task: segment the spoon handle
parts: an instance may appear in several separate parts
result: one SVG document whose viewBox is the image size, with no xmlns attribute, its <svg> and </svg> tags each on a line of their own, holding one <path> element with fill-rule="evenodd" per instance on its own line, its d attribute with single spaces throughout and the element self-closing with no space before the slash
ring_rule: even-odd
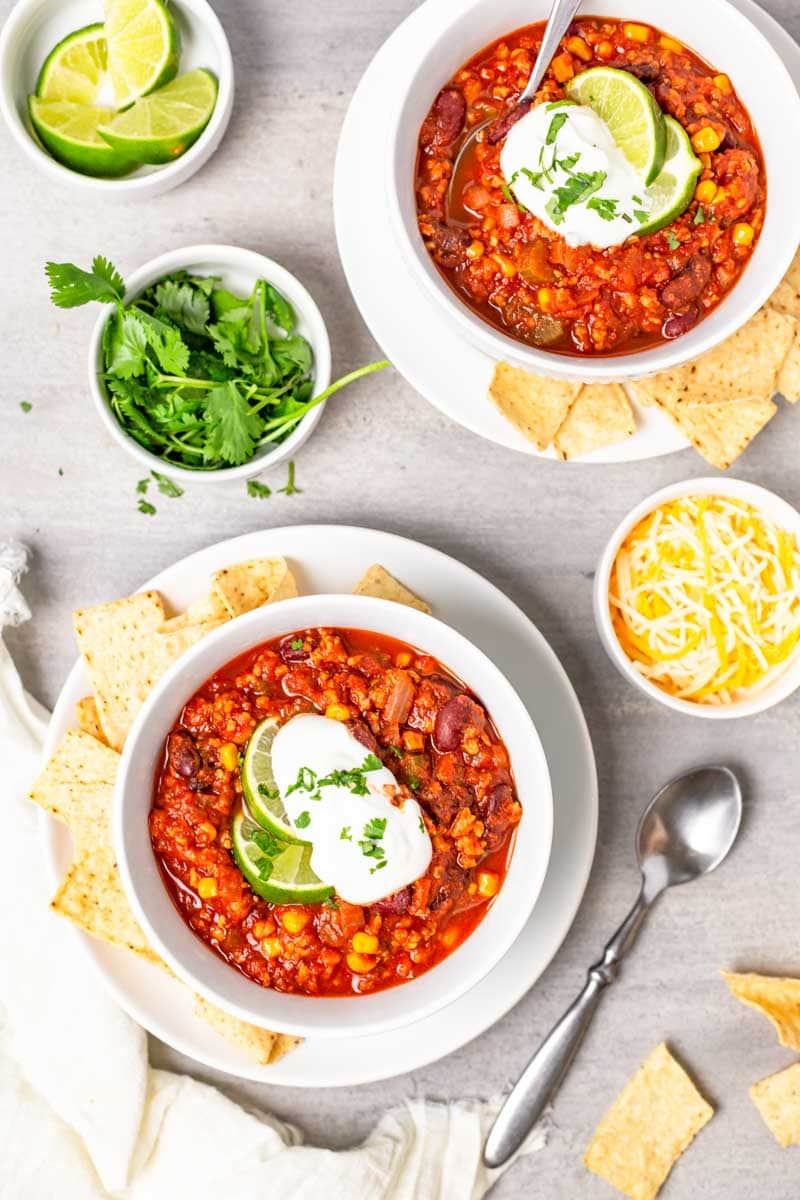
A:
<svg viewBox="0 0 800 1200">
<path fill-rule="evenodd" d="M 552 1099 L 567 1073 L 592 1019 L 603 991 L 617 978 L 622 961 L 632 947 L 650 905 L 642 890 L 633 909 L 608 943 L 601 959 L 590 968 L 584 988 L 546 1038 L 532 1058 L 501 1109 L 489 1134 L 484 1151 L 484 1161 L 490 1167 L 500 1167 L 520 1146 L 528 1133 Z"/>
<path fill-rule="evenodd" d="M 540 49 L 530 77 L 519 102 L 532 100 L 557 50 L 559 45 L 579 7 L 582 0 L 554 0 L 548 19 Z"/>
</svg>

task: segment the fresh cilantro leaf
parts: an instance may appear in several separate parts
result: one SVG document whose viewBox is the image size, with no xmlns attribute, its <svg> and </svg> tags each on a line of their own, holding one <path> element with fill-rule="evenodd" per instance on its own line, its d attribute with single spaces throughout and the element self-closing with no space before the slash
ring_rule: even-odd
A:
<svg viewBox="0 0 800 1200">
<path fill-rule="evenodd" d="M 135 315 L 143 327 L 147 341 L 154 352 L 162 371 L 181 376 L 186 370 L 189 363 L 189 350 L 177 328 L 137 308 L 131 308 L 126 315 Z"/>
<path fill-rule="evenodd" d="M 249 480 L 247 483 L 247 494 L 254 498 L 267 498 L 271 496 L 271 488 L 267 485 L 255 480 Z"/>
<path fill-rule="evenodd" d="M 365 838 L 376 840 L 382 839 L 386 830 L 387 818 L 371 818 L 364 826 L 363 833 Z"/>
<path fill-rule="evenodd" d="M 545 205 L 545 211 L 551 218 L 556 226 L 562 224 L 564 220 L 564 213 L 558 201 L 555 197 L 551 197 Z"/>
<path fill-rule="evenodd" d="M 649 213 L 641 209 L 634 209 L 633 214 L 637 221 L 641 224 L 645 223 L 649 218 Z"/>
<path fill-rule="evenodd" d="M 288 463 L 288 477 L 286 485 L 277 491 L 288 496 L 301 493 L 303 490 L 298 488 L 295 483 L 295 465 L 293 460 Z"/>
<path fill-rule="evenodd" d="M 138 511 L 147 515 L 154 515 L 157 510 L 152 504 L 144 499 L 141 499 L 138 504 Z"/>
<path fill-rule="evenodd" d="M 33 405 L 28 401 L 21 401 L 19 406 L 24 413 L 28 413 L 32 411 Z"/>
<path fill-rule="evenodd" d="M 631 197 L 633 198 L 634 203 L 641 205 L 643 204 L 643 201 L 641 197 L 635 195 Z"/>
<path fill-rule="evenodd" d="M 568 113 L 561 111 L 555 114 L 552 118 L 546 134 L 545 141 L 545 145 L 552 145 L 555 141 L 558 133 L 568 119 Z"/>
<path fill-rule="evenodd" d="M 291 645 L 291 649 L 297 651 L 302 650 L 304 646 L 304 642 L 302 638 L 292 639 Z"/>
<path fill-rule="evenodd" d="M 575 152 L 575 153 L 565 158 L 558 161 L 558 165 L 567 173 L 571 172 L 581 157 L 581 152 Z"/>
<path fill-rule="evenodd" d="M 616 209 L 619 202 L 615 199 L 608 199 L 595 196 L 588 200 L 587 205 L 587 209 L 594 211 L 604 220 L 609 221 L 614 220 L 616 215 Z"/>
<path fill-rule="evenodd" d="M 385 858 L 385 849 L 375 841 L 370 839 L 363 839 L 358 842 L 358 845 L 361 850 L 363 856 L 368 858 L 381 859 Z"/>
<path fill-rule="evenodd" d="M 694 217 L 693 222 L 694 225 L 699 225 L 706 222 L 706 214 L 703 204 L 699 205 Z"/>
<path fill-rule="evenodd" d="M 287 796 L 297 790 L 301 790 L 309 792 L 313 790 L 316 786 L 316 772 L 309 767 L 305 766 L 300 768 L 295 782 L 287 788 Z"/>
<path fill-rule="evenodd" d="M 422 816 L 420 815 L 418 820 L 419 822 L 419 828 L 422 833 L 426 833 L 427 832 Z"/>
<path fill-rule="evenodd" d="M 279 328 L 283 329 L 288 334 L 292 333 L 296 323 L 295 313 L 289 301 L 274 287 L 263 279 L 264 289 L 264 300 L 267 313 Z"/>
<path fill-rule="evenodd" d="M 352 841 L 351 826 L 345 826 L 341 828 L 340 836 L 340 840 L 348 841 Z"/>
<path fill-rule="evenodd" d="M 678 249 L 681 244 L 679 240 L 670 229 L 667 233 L 667 240 L 668 248 L 673 251 Z"/>
<path fill-rule="evenodd" d="M 304 829 L 309 826 L 311 819 L 310 813 L 307 811 L 303 811 L 297 817 L 294 822 L 296 828 Z"/>
<path fill-rule="evenodd" d="M 248 461 L 254 454 L 258 439 L 263 429 L 263 422 L 259 415 L 252 411 L 248 402 L 234 382 L 230 381 L 218 385 L 206 394 L 205 411 L 208 424 L 207 438 L 203 453 L 206 460 L 219 459 L 232 465 L 237 465 Z"/>
<path fill-rule="evenodd" d="M 154 470 L 151 473 L 157 484 L 158 489 L 160 493 L 170 498 L 179 498 L 184 494 L 184 490 L 172 480 L 166 476 Z"/>
<path fill-rule="evenodd" d="M 149 476 L 138 481 L 136 486 L 136 490 L 137 494 L 145 495 L 147 491 L 150 481 Z"/>
<path fill-rule="evenodd" d="M 297 373 L 304 376 L 311 370 L 313 359 L 312 350 L 307 340 L 300 335 L 292 335 L 287 337 L 274 340 L 271 345 L 270 350 L 273 361 L 282 375 Z"/>
<path fill-rule="evenodd" d="M 120 310 L 113 315 L 107 324 L 104 336 L 104 348 L 106 363 L 106 369 L 110 375 L 126 380 L 144 374 L 146 366 L 146 354 L 148 343 L 147 335 L 138 313 L 132 310 Z"/>
<path fill-rule="evenodd" d="M 210 318 L 210 306 L 207 297 L 199 290 L 188 283 L 168 279 L 156 286 L 155 295 L 157 304 L 175 323 L 193 334 L 202 335 Z"/>
<path fill-rule="evenodd" d="M 371 875 L 375 873 L 379 870 L 388 865 L 388 860 L 384 860 L 379 862 L 369 870 Z"/>
<path fill-rule="evenodd" d="M 114 266 L 103 256 L 98 255 L 93 259 L 91 272 L 87 272 L 70 263 L 58 263 L 48 262 L 45 269 L 51 290 L 51 301 L 59 307 L 67 308 L 79 306 L 94 301 L 105 303 L 121 303 L 124 295 L 124 281 Z"/>
</svg>

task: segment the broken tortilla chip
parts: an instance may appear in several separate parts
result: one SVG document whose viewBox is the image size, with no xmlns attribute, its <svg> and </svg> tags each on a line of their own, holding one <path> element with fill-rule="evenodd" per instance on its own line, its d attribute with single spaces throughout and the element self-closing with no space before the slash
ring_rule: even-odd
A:
<svg viewBox="0 0 800 1200">
<path fill-rule="evenodd" d="M 750 1089 L 751 1098 L 771 1132 L 782 1147 L 800 1144 L 800 1063 L 795 1063 L 787 1069 L 768 1077 L 753 1085 Z"/>
<path fill-rule="evenodd" d="M 572 403 L 583 385 L 539 376 L 504 362 L 498 362 L 489 389 L 490 397 L 504 417 L 526 438 L 534 443 L 540 451 L 550 446 Z"/>
<path fill-rule="evenodd" d="M 633 411 L 623 388 L 618 383 L 586 385 L 582 388 L 556 433 L 553 444 L 560 459 L 567 460 L 584 455 L 602 447 L 616 443 L 629 437 L 635 432 L 636 423 Z"/>
<path fill-rule="evenodd" d="M 713 1109 L 700 1094 L 687 1074 L 663 1044 L 658 1045 L 622 1091 L 599 1125 L 584 1157 L 585 1166 L 632 1200 L 653 1200 L 675 1164 L 697 1134 L 713 1116 Z"/>
<path fill-rule="evenodd" d="M 681 431 L 707 461 L 721 470 L 727 470 L 777 412 L 777 407 L 771 399 L 753 398 L 738 400 L 715 405 L 681 406 L 668 401 L 662 396 L 657 399 L 658 406 L 667 412 Z"/>
<path fill-rule="evenodd" d="M 70 919 L 88 933 L 114 945 L 126 948 L 153 962 L 159 962 L 157 954 L 150 947 L 131 910 L 121 884 L 109 837 L 106 844 L 100 844 L 99 832 L 90 841 L 80 838 L 78 852 L 66 876 L 51 902 L 51 908 Z M 109 788 L 107 794 L 109 811 L 114 790 Z"/>
<path fill-rule="evenodd" d="M 274 1063 L 301 1042 L 301 1038 L 268 1030 L 244 1021 L 216 1007 L 199 995 L 195 995 L 194 1011 L 196 1016 L 203 1020 L 221 1036 L 244 1051 L 250 1058 L 263 1065 Z"/>
<path fill-rule="evenodd" d="M 236 617 L 266 604 L 293 597 L 298 595 L 294 577 L 285 559 L 281 557 L 255 559 L 225 568 L 212 575 L 213 586 L 231 618 Z"/>
<path fill-rule="evenodd" d="M 199 600 L 194 602 L 183 612 L 166 620 L 161 627 L 162 633 L 176 632 L 191 626 L 202 625 L 212 622 L 221 623 L 227 620 L 230 615 L 228 610 L 217 591 L 213 590 Z"/>
<path fill-rule="evenodd" d="M 76 702 L 76 717 L 79 729 L 102 743 L 106 744 L 94 696 L 86 696 Z"/>
<path fill-rule="evenodd" d="M 782 1045 L 800 1051 L 800 979 L 766 976 L 754 973 L 732 973 L 722 971 L 722 976 L 733 995 L 746 1004 L 759 1011 L 771 1021 Z"/>
<path fill-rule="evenodd" d="M 792 263 L 783 279 L 769 300 L 767 305 L 800 320 L 800 250 L 798 250 Z"/>
<path fill-rule="evenodd" d="M 800 325 L 798 327 L 788 353 L 780 369 L 776 385 L 777 390 L 789 403 L 793 404 L 800 400 Z"/>
<path fill-rule="evenodd" d="M 432 610 L 427 603 L 407 588 L 395 578 L 380 564 L 374 564 L 365 573 L 353 590 L 353 594 L 366 596 L 393 601 L 430 614 Z"/>
</svg>

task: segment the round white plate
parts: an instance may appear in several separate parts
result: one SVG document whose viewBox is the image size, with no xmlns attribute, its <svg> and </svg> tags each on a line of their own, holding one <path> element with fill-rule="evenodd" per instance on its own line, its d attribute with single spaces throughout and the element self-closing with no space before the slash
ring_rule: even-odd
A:
<svg viewBox="0 0 800 1200">
<path fill-rule="evenodd" d="M 550 769 L 554 799 L 554 829 L 551 859 L 543 889 L 531 918 L 511 950 L 482 982 L 455 1003 L 415 1025 L 374 1037 L 308 1041 L 272 1067 L 257 1066 L 193 1015 L 191 990 L 134 955 L 73 930 L 115 999 L 137 1022 L 179 1051 L 212 1068 L 244 1078 L 279 1085 L 313 1087 L 354 1085 L 408 1072 L 452 1052 L 499 1020 L 533 985 L 557 951 L 572 922 L 585 889 L 593 859 L 597 827 L 597 784 L 594 757 L 584 718 L 566 674 L 549 645 L 523 612 L 495 587 L 466 566 L 432 548 L 390 534 L 354 527 L 317 525 L 263 531 L 222 542 L 181 560 L 142 586 L 160 590 L 169 604 L 181 610 L 207 590 L 210 573 L 226 565 L 261 555 L 283 555 L 291 561 L 301 593 L 350 591 L 367 568 L 378 561 L 429 602 L 435 613 L 482 648 L 507 675 L 528 708 L 540 734 Z M 74 725 L 75 702 L 91 689 L 81 660 L 71 670 L 59 697 L 48 732 L 46 754 L 51 754 L 66 730 Z M 47 866 L 54 886 L 62 879 L 71 857 L 71 840 L 64 826 L 43 812 L 40 819 Z"/>
<path fill-rule="evenodd" d="M 376 341 L 409 383 L 428 401 L 453 420 L 483 438 L 530 455 L 554 458 L 553 449 L 540 453 L 496 409 L 487 396 L 495 361 L 464 339 L 421 288 L 402 257 L 391 228 L 382 163 L 386 107 L 393 103 L 393 91 L 418 57 L 418 47 L 427 44 L 463 5 L 462 0 L 427 0 L 400 25 L 379 50 L 356 89 L 340 135 L 334 177 L 334 215 L 339 254 L 354 299 Z M 689 443 L 661 410 L 636 406 L 638 425 L 633 437 L 583 457 L 583 462 L 620 462 L 650 458 L 685 448 Z M 780 25 L 751 0 L 729 0 L 766 35 L 800 88 L 800 48 Z"/>
</svg>

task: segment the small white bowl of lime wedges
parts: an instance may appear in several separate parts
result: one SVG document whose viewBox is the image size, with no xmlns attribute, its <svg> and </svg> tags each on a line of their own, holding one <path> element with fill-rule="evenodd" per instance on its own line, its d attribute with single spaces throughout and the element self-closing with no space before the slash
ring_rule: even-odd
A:
<svg viewBox="0 0 800 1200">
<path fill-rule="evenodd" d="M 52 0 L 18 0 L 0 34 L 0 110 L 19 149 L 53 181 L 124 200 L 156 195 L 177 186 L 197 171 L 216 150 L 227 128 L 233 106 L 233 65 L 225 32 L 206 0 Z"/>
</svg>

